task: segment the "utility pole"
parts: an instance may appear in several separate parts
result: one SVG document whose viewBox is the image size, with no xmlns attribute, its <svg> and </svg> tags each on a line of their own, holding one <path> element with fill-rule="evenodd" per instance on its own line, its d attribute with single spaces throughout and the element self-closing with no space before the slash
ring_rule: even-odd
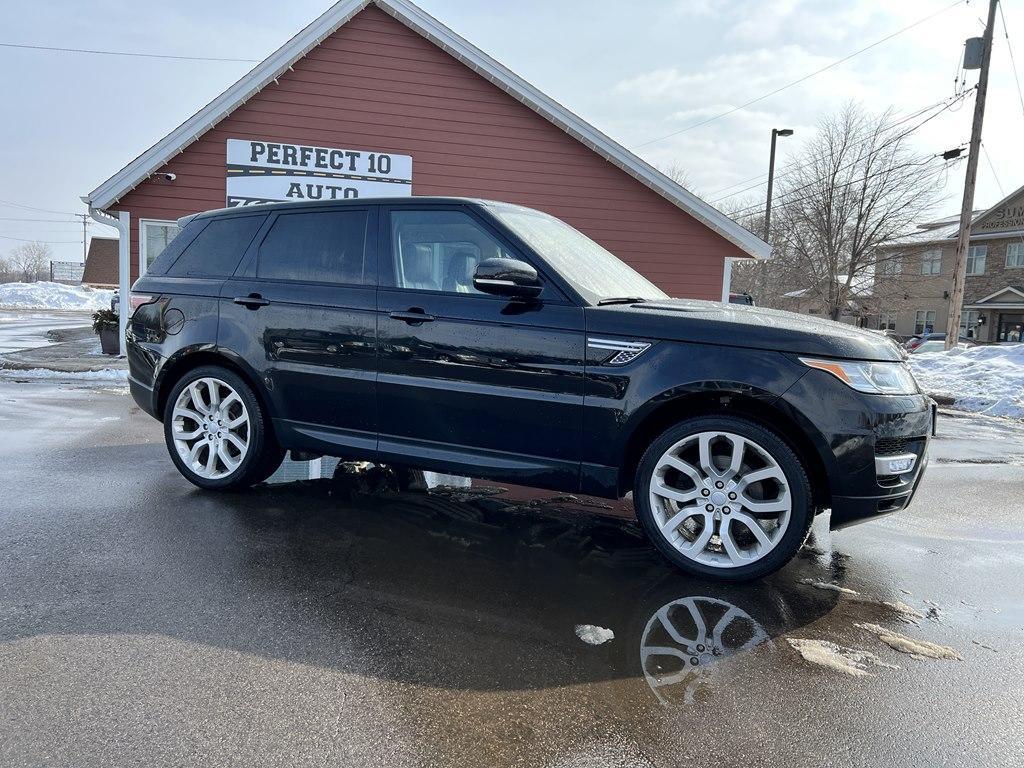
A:
<svg viewBox="0 0 1024 768">
<path fill-rule="evenodd" d="M 989 0 L 988 18 L 983 37 L 981 65 L 976 97 L 961 213 L 959 234 L 957 243 L 950 303 L 946 331 L 945 350 L 951 349 L 958 343 L 964 296 L 968 250 L 970 242 L 974 197 L 988 84 L 988 80 L 993 42 L 993 30 L 998 0 Z"/>
<path fill-rule="evenodd" d="M 82 219 L 83 231 L 83 266 L 87 258 L 87 227 L 89 218 L 88 214 L 73 214 Z"/>
</svg>

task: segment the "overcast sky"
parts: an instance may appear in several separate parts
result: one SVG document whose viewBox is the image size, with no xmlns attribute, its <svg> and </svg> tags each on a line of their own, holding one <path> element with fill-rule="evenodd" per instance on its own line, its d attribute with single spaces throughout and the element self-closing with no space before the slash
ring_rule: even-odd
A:
<svg viewBox="0 0 1024 768">
<path fill-rule="evenodd" d="M 982 34 L 983 0 L 961 3 L 913 29 L 805 82 L 708 124 L 664 138 L 791 82 L 950 5 L 953 0 L 772 0 L 647 0 L 630 4 L 617 0 L 524 0 L 480 3 L 476 0 L 420 0 L 422 8 L 648 161 L 685 168 L 691 188 L 720 207 L 736 202 L 725 194 L 757 184 L 766 170 L 771 127 L 794 128 L 796 135 L 780 142 L 779 172 L 814 132 L 815 122 L 853 98 L 875 112 L 892 108 L 900 117 L 951 96 L 964 38 Z M 81 259 L 81 228 L 66 214 L 84 211 L 80 198 L 246 72 L 251 64 L 174 61 L 0 48 L 0 137 L 0 254 L 19 244 L 14 238 L 52 241 L 57 259 Z M 184 0 L 153 2 L 55 0 L 6 6 L 0 42 L 197 56 L 262 59 L 329 6 L 326 0 Z M 976 203 L 987 207 L 1002 197 L 996 175 L 1007 192 L 1024 184 L 1024 112 L 1014 80 L 1002 25 L 998 22 L 984 138 L 996 174 L 982 158 Z M 921 152 L 936 153 L 969 140 L 971 101 L 956 112 L 946 112 L 913 135 Z M 1013 50 L 1024 65 L 1024 6 L 1011 2 L 1005 11 Z M 949 175 L 944 213 L 958 211 L 965 167 L 960 163 Z M 761 200 L 766 188 L 759 186 L 739 194 L 738 199 Z M 110 235 L 114 231 L 92 224 L 90 233 Z M 54 214 L 15 207 L 12 203 L 59 212 Z"/>
</svg>

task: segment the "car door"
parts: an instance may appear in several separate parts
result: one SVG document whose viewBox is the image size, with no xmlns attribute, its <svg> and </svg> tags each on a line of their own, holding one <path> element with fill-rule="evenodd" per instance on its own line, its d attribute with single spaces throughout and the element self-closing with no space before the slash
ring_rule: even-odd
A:
<svg viewBox="0 0 1024 768">
<path fill-rule="evenodd" d="M 275 430 L 289 445 L 355 458 L 373 459 L 376 448 L 376 208 L 345 206 L 284 210 L 270 216 L 237 272 L 223 286 L 218 344 L 237 353 L 257 369 L 273 406 Z"/>
<path fill-rule="evenodd" d="M 481 293 L 472 286 L 473 269 L 482 259 L 498 257 L 521 258 L 501 232 L 467 205 L 382 206 L 380 227 L 379 350 L 378 399 L 381 460 L 406 461 L 420 467 L 573 490 L 578 489 L 585 347 L 583 310 L 573 304 L 548 280 L 538 301 L 522 302 Z"/>
</svg>

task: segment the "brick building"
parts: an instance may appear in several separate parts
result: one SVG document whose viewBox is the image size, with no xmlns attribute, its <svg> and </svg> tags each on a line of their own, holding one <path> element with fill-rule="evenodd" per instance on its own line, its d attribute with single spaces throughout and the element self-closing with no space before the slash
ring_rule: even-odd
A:
<svg viewBox="0 0 1024 768">
<path fill-rule="evenodd" d="M 728 295 L 731 260 L 768 257 L 769 245 L 554 101 L 407 0 L 341 0 L 213 101 L 86 196 L 93 218 L 119 227 L 122 295 L 176 233 L 176 219 L 197 211 L 264 200 L 317 199 L 333 196 L 443 195 L 496 199 L 538 208 L 563 219 L 612 251 L 672 295 L 719 300 Z"/>
<path fill-rule="evenodd" d="M 989 209 L 975 212 L 972 225 L 961 332 L 983 342 L 1021 341 L 1024 328 L 1024 191 L 1022 187 Z M 884 305 L 890 308 L 879 315 L 878 328 L 889 328 L 906 335 L 927 330 L 944 331 L 949 313 L 955 255 L 959 228 L 959 216 L 922 224 L 917 232 L 885 247 L 875 279 L 875 295 L 888 297 Z"/>
</svg>

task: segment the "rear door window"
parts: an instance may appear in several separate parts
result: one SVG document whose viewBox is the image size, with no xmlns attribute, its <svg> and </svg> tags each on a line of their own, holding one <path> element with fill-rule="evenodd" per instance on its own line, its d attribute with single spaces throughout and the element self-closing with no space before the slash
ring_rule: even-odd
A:
<svg viewBox="0 0 1024 768">
<path fill-rule="evenodd" d="M 231 276 L 263 221 L 264 215 L 219 218 L 210 221 L 167 271 L 167 276 L 211 278 Z"/>
<path fill-rule="evenodd" d="M 257 270 L 257 277 L 264 279 L 355 285 L 369 284 L 372 280 L 366 257 L 368 210 L 356 210 L 304 212 L 280 214 L 260 246 Z"/>
</svg>

